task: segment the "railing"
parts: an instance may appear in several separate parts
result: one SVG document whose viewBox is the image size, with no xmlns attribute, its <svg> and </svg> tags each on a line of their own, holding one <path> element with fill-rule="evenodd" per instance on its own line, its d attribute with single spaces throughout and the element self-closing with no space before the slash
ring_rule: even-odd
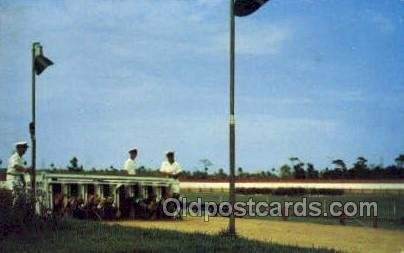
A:
<svg viewBox="0 0 404 253">
<path fill-rule="evenodd" d="M 44 172 L 37 176 L 37 190 L 42 199 L 43 204 L 49 209 L 53 209 L 54 196 L 59 193 L 66 197 L 65 200 L 71 196 L 80 197 L 85 202 L 86 202 L 90 194 L 95 195 L 101 198 L 112 196 L 117 207 L 119 208 L 121 194 L 127 195 L 124 197 L 133 197 L 146 198 L 152 193 L 156 195 L 157 200 L 161 198 L 164 190 L 167 190 L 172 184 L 178 184 L 178 181 L 170 178 L 156 177 L 143 177 L 128 175 L 121 176 L 115 175 L 102 175 L 80 174 L 49 173 Z M 108 190 L 107 194 L 103 191 L 107 190 L 103 186 L 107 186 Z M 134 192 L 133 187 L 138 189 L 137 193 Z M 90 193 L 90 188 L 92 188 L 92 192 Z"/>
</svg>

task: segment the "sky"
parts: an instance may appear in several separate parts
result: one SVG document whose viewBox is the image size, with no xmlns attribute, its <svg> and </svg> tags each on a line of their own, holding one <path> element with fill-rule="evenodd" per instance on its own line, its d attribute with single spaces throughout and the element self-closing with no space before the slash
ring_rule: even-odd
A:
<svg viewBox="0 0 404 253">
<path fill-rule="evenodd" d="M 31 42 L 40 41 L 45 55 L 55 63 L 37 77 L 37 167 L 48 167 L 52 162 L 58 167 L 65 167 L 74 155 L 87 168 L 122 167 L 129 148 L 136 146 L 139 150 L 138 165 L 157 168 L 163 160 L 165 151 L 174 148 L 178 160 L 188 171 L 202 168 L 201 159 L 207 158 L 213 163 L 212 170 L 228 167 L 229 73 L 229 5 L 227 0 L 169 0 L 73 1 L 46 0 L 37 1 L 1 0 L 0 5 L 0 157 L 5 165 L 16 141 L 29 140 L 28 124 L 31 120 Z M 248 171 L 267 170 L 290 162 L 289 157 L 298 157 L 304 162 L 312 162 L 318 168 L 330 166 L 333 159 L 341 158 L 351 165 L 359 155 L 366 157 L 371 164 L 392 164 L 395 157 L 404 152 L 404 0 L 271 0 L 251 16 L 236 19 L 236 166 Z"/>
</svg>

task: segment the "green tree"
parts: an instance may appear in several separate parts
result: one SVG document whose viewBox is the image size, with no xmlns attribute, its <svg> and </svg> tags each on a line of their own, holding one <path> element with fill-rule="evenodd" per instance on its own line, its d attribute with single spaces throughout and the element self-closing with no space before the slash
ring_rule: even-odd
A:
<svg viewBox="0 0 404 253">
<path fill-rule="evenodd" d="M 215 173 L 215 177 L 218 178 L 223 179 L 227 178 L 227 174 L 224 172 L 223 168 L 221 168 L 218 170 L 219 171 Z"/>
<path fill-rule="evenodd" d="M 68 170 L 72 172 L 79 172 L 83 171 L 83 166 L 79 165 L 79 161 L 78 161 L 77 157 L 73 157 L 70 161 L 70 165 L 68 166 Z"/>
<path fill-rule="evenodd" d="M 299 163 L 300 161 L 301 160 L 297 157 L 290 157 L 289 159 L 291 162 L 293 166 L 295 163 Z"/>
<path fill-rule="evenodd" d="M 395 161 L 398 168 L 404 168 L 404 154 L 400 154 L 396 159 L 395 157 Z"/>
<path fill-rule="evenodd" d="M 346 165 L 344 161 L 340 159 L 335 159 L 337 160 L 333 160 L 332 163 L 333 164 L 336 166 L 334 167 L 342 170 L 346 170 L 347 169 Z"/>
<path fill-rule="evenodd" d="M 302 163 L 298 157 L 291 157 L 289 160 L 291 161 L 293 168 L 293 177 L 296 179 L 304 179 L 306 177 L 306 173 L 304 169 L 304 163 Z"/>
<path fill-rule="evenodd" d="M 366 159 L 363 157 L 358 157 L 357 159 L 357 163 L 356 161 L 355 166 L 356 164 L 364 168 L 367 167 L 367 159 Z"/>
<path fill-rule="evenodd" d="M 337 160 L 333 160 L 332 163 L 335 167 L 334 166 L 334 171 L 331 173 L 333 178 L 344 178 L 348 177 L 347 172 L 347 167 L 345 163 L 342 159 L 335 159 Z"/>
<path fill-rule="evenodd" d="M 190 171 L 184 170 L 182 173 L 181 177 L 184 178 L 192 178 L 192 173 Z"/>
<path fill-rule="evenodd" d="M 109 169 L 114 172 L 117 172 L 117 170 L 112 164 Z"/>
<path fill-rule="evenodd" d="M 312 163 L 308 163 L 306 164 L 307 170 L 307 175 L 306 177 L 310 179 L 315 179 L 319 177 L 319 172 L 315 169 L 313 164 Z"/>
<path fill-rule="evenodd" d="M 291 168 L 290 166 L 285 164 L 286 165 L 281 166 L 279 170 L 280 172 L 280 178 L 292 178 Z"/>
<path fill-rule="evenodd" d="M 293 167 L 293 175 L 295 179 L 305 179 L 306 177 L 306 172 L 304 168 L 304 163 L 300 162 L 296 164 Z"/>
<path fill-rule="evenodd" d="M 214 165 L 209 159 L 205 158 L 203 159 L 198 160 L 203 164 L 203 168 L 205 173 L 205 178 L 209 177 L 208 176 L 208 172 L 209 168 L 210 167 Z"/>
<path fill-rule="evenodd" d="M 328 167 L 327 166 L 324 170 L 320 171 L 320 177 L 324 179 L 330 179 L 330 171 Z"/>
<path fill-rule="evenodd" d="M 243 172 L 243 168 L 242 167 L 238 167 L 237 174 L 237 176 L 241 178 L 242 177 L 244 177 L 245 173 Z"/>
<path fill-rule="evenodd" d="M 363 157 L 358 157 L 356 162 L 354 164 L 352 170 L 351 168 L 351 173 L 353 178 L 361 178 L 363 179 L 368 178 L 369 174 L 369 169 L 367 165 L 367 159 L 366 159 Z"/>
</svg>

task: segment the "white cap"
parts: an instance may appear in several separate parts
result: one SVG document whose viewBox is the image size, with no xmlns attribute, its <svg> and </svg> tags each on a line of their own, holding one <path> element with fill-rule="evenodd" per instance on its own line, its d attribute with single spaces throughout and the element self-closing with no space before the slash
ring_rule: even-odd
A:
<svg viewBox="0 0 404 253">
<path fill-rule="evenodd" d="M 128 153 L 134 152 L 137 152 L 137 148 L 135 147 L 134 147 L 130 149 L 129 148 Z"/>
<path fill-rule="evenodd" d="M 28 147 L 28 143 L 25 141 L 20 141 L 15 143 L 15 147 L 23 146 Z"/>
</svg>

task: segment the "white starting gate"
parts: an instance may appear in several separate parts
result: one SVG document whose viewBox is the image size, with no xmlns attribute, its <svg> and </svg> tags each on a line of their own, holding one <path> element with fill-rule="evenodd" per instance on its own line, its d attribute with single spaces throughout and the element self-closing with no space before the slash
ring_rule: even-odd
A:
<svg viewBox="0 0 404 253">
<path fill-rule="evenodd" d="M 154 194 L 159 201 L 166 191 L 174 185 L 180 184 L 177 180 L 171 178 L 155 177 L 145 177 L 126 175 L 119 176 L 117 175 L 68 174 L 66 174 L 44 172 L 37 175 L 36 181 L 37 193 L 46 208 L 53 209 L 53 199 L 56 193 L 61 193 L 68 198 L 73 196 L 82 198 L 86 203 L 90 195 L 95 195 L 101 198 L 108 197 L 113 197 L 116 207 L 120 206 L 120 199 L 124 197 L 147 198 L 150 194 Z"/>
</svg>

